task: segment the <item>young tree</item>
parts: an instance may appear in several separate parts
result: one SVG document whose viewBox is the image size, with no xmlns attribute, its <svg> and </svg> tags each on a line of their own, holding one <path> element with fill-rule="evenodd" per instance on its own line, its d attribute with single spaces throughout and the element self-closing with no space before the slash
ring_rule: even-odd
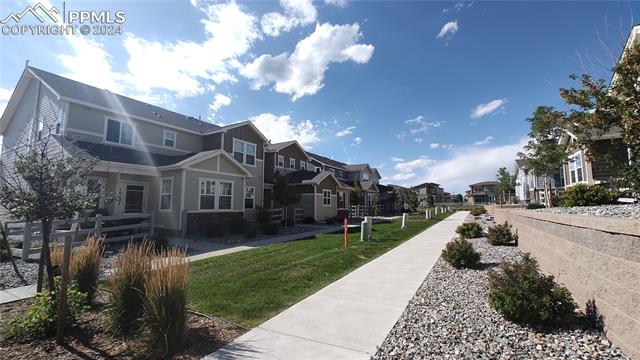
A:
<svg viewBox="0 0 640 360">
<path fill-rule="evenodd" d="M 54 274 L 50 257 L 50 237 L 52 221 L 59 219 L 69 219 L 76 213 L 83 210 L 94 204 L 95 199 L 86 193 L 86 177 L 96 163 L 94 159 L 79 153 L 70 153 L 64 150 L 65 139 L 52 135 L 51 129 L 43 126 L 37 133 L 25 133 L 14 147 L 8 150 L 9 154 L 4 154 L 0 170 L 0 206 L 4 207 L 12 217 L 30 222 L 39 222 L 41 226 L 42 240 L 38 278 L 37 292 L 42 290 L 44 267 L 47 271 L 48 289 L 54 290 Z"/>
<path fill-rule="evenodd" d="M 517 185 L 517 174 L 511 175 L 505 166 L 498 169 L 497 177 L 499 182 L 497 188 L 497 192 L 501 195 L 502 199 L 502 203 L 506 203 L 511 204 L 511 195 L 513 191 Z M 504 195 L 507 194 L 507 196 Z"/>
<path fill-rule="evenodd" d="M 635 193 L 636 198 L 640 199 L 640 89 L 639 85 L 640 71 L 640 44 L 636 44 L 625 50 L 617 65 L 613 66 L 613 78 L 608 88 L 604 79 L 596 80 L 585 74 L 581 76 L 572 75 L 571 79 L 579 81 L 579 88 L 560 89 L 560 94 L 568 105 L 572 106 L 568 118 L 572 124 L 575 124 L 581 136 L 578 140 L 578 144 L 586 147 L 589 151 L 589 156 L 593 159 L 601 159 L 610 163 L 615 172 L 615 176 L 611 180 L 618 183 L 618 187 L 629 188 Z M 621 141 L 610 140 L 610 150 L 605 152 L 598 151 L 594 140 L 612 130 L 619 130 L 621 134 Z"/>
<path fill-rule="evenodd" d="M 548 208 L 552 206 L 549 180 L 554 176 L 554 173 L 560 169 L 567 160 L 568 156 L 568 146 L 559 143 L 559 139 L 563 134 L 566 124 L 566 117 L 564 113 L 556 110 L 552 107 L 544 106 L 538 106 L 532 116 L 526 120 L 530 123 L 530 128 L 529 135 L 530 139 L 524 147 L 524 152 L 519 152 L 517 157 L 525 161 L 525 167 L 531 171 L 537 176 L 543 177 L 544 181 L 545 204 Z"/>
<path fill-rule="evenodd" d="M 418 208 L 419 204 L 419 201 L 418 194 L 414 189 L 410 189 L 407 194 L 406 196 L 406 200 L 409 207 L 411 211 L 413 211 Z"/>
<path fill-rule="evenodd" d="M 356 180 L 354 185 L 350 193 L 350 195 L 351 203 L 357 205 L 361 205 L 362 202 L 364 198 L 364 195 L 361 187 L 359 181 Z"/>
<path fill-rule="evenodd" d="M 399 193 L 397 189 L 397 188 L 394 187 L 389 195 L 389 199 L 391 206 L 391 210 L 392 214 L 395 214 L 397 210 L 396 207 L 396 203 L 399 197 Z"/>
<path fill-rule="evenodd" d="M 286 177 L 277 172 L 275 176 L 274 185 L 272 195 L 273 199 L 278 205 L 282 206 L 285 216 L 285 226 L 287 226 L 289 221 L 289 207 L 299 202 L 301 196 L 299 192 L 295 189 L 289 185 Z"/>
</svg>

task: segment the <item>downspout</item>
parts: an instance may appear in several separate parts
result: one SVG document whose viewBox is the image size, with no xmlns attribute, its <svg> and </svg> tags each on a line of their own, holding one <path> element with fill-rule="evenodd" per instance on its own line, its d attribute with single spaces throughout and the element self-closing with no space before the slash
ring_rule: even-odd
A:
<svg viewBox="0 0 640 360">
<path fill-rule="evenodd" d="M 314 213 L 313 216 L 316 222 L 317 220 L 318 222 L 317 215 L 317 211 L 316 207 L 317 201 L 317 186 L 315 183 L 313 186 L 313 209 Z"/>
</svg>

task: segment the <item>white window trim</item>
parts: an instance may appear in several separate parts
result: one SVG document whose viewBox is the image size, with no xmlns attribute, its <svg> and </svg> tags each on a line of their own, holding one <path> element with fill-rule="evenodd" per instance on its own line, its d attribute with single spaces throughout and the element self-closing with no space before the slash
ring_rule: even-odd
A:
<svg viewBox="0 0 640 360">
<path fill-rule="evenodd" d="M 165 129 L 164 131 L 163 129 L 163 136 L 162 145 L 163 147 L 172 148 L 176 148 L 177 138 L 177 133 L 173 131 L 170 131 Z M 173 136 L 173 146 L 170 146 L 166 145 L 166 140 L 170 140 L 172 139 L 167 139 L 167 134 L 172 134 Z"/>
<path fill-rule="evenodd" d="M 256 203 L 255 205 L 256 195 L 256 187 L 254 186 L 245 186 L 245 190 L 243 198 L 243 208 L 246 209 L 255 209 Z M 246 207 L 245 202 L 247 199 L 246 195 L 247 193 L 247 189 L 250 189 L 248 188 L 253 188 L 253 190 L 252 207 L 248 208 Z"/>
<path fill-rule="evenodd" d="M 161 212 L 171 212 L 173 208 L 173 186 L 174 184 L 173 177 L 164 177 L 160 178 L 159 194 L 158 211 Z M 161 208 L 162 202 L 162 196 L 167 196 L 165 195 L 170 195 L 169 208 L 167 209 L 163 209 Z M 169 180 L 171 183 L 171 189 L 169 193 L 163 193 L 162 184 L 164 180 Z"/>
<path fill-rule="evenodd" d="M 114 145 L 129 147 L 134 147 L 135 141 L 136 131 L 136 127 L 134 123 L 128 122 L 116 118 L 110 117 L 105 116 L 104 126 L 103 133 L 103 142 L 107 144 Z M 115 121 L 120 123 L 120 130 L 118 142 L 114 142 L 107 140 L 107 132 L 109 120 Z M 122 137 L 122 130 L 123 128 L 122 123 L 126 123 L 131 125 L 132 132 L 131 137 L 131 144 L 128 144 L 120 142 Z"/>
<path fill-rule="evenodd" d="M 569 161 L 567 165 L 567 169 L 569 174 L 568 178 L 569 182 L 565 181 L 565 185 L 571 186 L 577 184 L 584 184 L 588 183 L 587 179 L 587 175 L 585 169 L 585 159 L 584 154 L 581 150 L 576 152 L 569 156 Z M 582 179 L 584 180 L 579 181 L 577 174 L 577 168 L 574 168 L 574 170 L 571 170 L 571 163 L 574 162 L 577 156 L 581 156 L 581 167 L 579 168 L 582 174 Z M 576 171 L 576 182 L 571 181 L 571 176 L 574 171 Z"/>
<path fill-rule="evenodd" d="M 243 140 L 235 138 L 232 138 L 232 150 L 231 154 L 234 158 L 235 160 L 234 152 L 235 154 L 235 142 L 239 142 L 243 144 L 243 160 L 241 163 L 248 166 L 255 167 L 258 159 L 257 158 L 257 144 Z M 247 158 L 247 146 L 245 145 L 252 145 L 255 147 L 254 160 L 254 164 L 248 164 L 246 160 Z"/>
<path fill-rule="evenodd" d="M 276 166 L 280 168 L 284 168 L 284 163 L 285 157 L 282 155 L 277 155 L 277 159 Z M 282 159 L 282 165 L 280 165 L 280 159 Z"/>
<path fill-rule="evenodd" d="M 289 165 L 288 169 L 292 170 L 296 170 L 296 159 L 294 158 L 290 158 Z"/>
<path fill-rule="evenodd" d="M 306 170 L 306 162 L 304 160 L 300 160 L 299 162 L 300 166 L 300 170 Z"/>
<path fill-rule="evenodd" d="M 323 207 L 328 207 L 332 206 L 331 201 L 332 203 L 332 191 L 329 189 L 323 189 L 322 197 L 323 199 Z M 328 196 L 329 202 L 329 204 L 326 204 L 325 201 L 325 192 L 328 192 L 329 194 L 329 198 Z"/>
<path fill-rule="evenodd" d="M 198 189 L 197 187 L 198 195 L 197 199 L 198 207 L 198 211 L 205 212 L 222 212 L 243 211 L 241 210 L 234 210 L 234 193 L 235 181 L 231 180 L 211 178 L 199 177 L 198 180 Z M 201 181 L 211 181 L 216 183 L 216 189 L 214 195 L 214 209 L 202 209 L 200 200 L 201 196 L 201 192 L 200 188 L 201 184 Z M 220 209 L 220 205 L 219 198 L 220 198 L 219 185 L 221 183 L 231 183 L 231 207 L 228 209 Z M 245 195 L 243 193 L 243 200 Z"/>
</svg>

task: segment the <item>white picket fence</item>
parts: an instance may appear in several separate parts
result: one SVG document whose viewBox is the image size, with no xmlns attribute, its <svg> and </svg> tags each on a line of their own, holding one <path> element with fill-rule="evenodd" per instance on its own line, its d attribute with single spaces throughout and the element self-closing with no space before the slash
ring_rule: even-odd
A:
<svg viewBox="0 0 640 360">
<path fill-rule="evenodd" d="M 283 208 L 279 208 L 275 209 L 270 209 L 268 210 L 271 215 L 271 222 L 277 222 L 281 221 L 285 219 L 284 210 Z M 294 208 L 294 224 L 297 223 L 302 222 L 304 218 L 304 209 L 300 208 Z"/>
<path fill-rule="evenodd" d="M 149 213 L 131 214 L 115 216 L 104 216 L 99 214 L 94 217 L 53 221 L 50 236 L 50 241 L 54 242 L 77 234 L 78 238 L 83 240 L 73 245 L 82 244 L 89 235 L 94 235 L 99 236 L 106 235 L 105 243 L 119 242 L 143 238 L 153 234 L 156 228 L 155 219 L 155 212 Z M 28 260 L 30 254 L 40 253 L 40 248 L 32 248 L 32 242 L 42 241 L 42 231 L 40 223 L 30 223 L 23 221 L 12 221 L 5 223 L 5 229 L 7 236 L 11 239 L 20 238 L 22 242 L 22 249 L 11 248 L 14 255 L 20 256 L 24 261 Z M 119 236 L 108 236 L 108 234 L 117 231 L 133 231 L 133 233 Z M 135 221 L 134 223 L 122 225 L 113 225 L 114 222 L 122 222 L 125 221 Z M 92 224 L 94 224 L 90 227 L 82 227 Z M 76 232 L 77 226 L 81 227 Z"/>
</svg>

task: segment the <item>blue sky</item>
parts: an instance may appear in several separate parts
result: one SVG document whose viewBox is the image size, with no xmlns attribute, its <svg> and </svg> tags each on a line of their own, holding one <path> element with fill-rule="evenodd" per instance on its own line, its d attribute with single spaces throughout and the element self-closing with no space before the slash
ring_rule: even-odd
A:
<svg viewBox="0 0 640 360">
<path fill-rule="evenodd" d="M 557 88 L 570 85 L 569 74 L 587 72 L 606 79 L 640 7 L 638 2 L 493 2 L 361 1 L 333 0 L 319 1 L 299 0 L 235 2 L 203 2 L 195 1 L 67 2 L 67 9 L 126 11 L 123 35 L 99 36 L 0 36 L 0 108 L 4 107 L 27 59 L 40 68 L 223 125 L 250 119 L 274 142 L 295 138 L 312 151 L 350 163 L 367 162 L 381 170 L 384 183 L 415 184 L 424 181 L 440 182 L 448 191 L 463 192 L 469 183 L 493 178 L 499 166 L 512 166 L 515 154 L 526 140 L 527 118 L 539 104 L 563 107 Z M 28 3 L 0 1 L 0 16 L 23 9 Z M 61 3 L 53 0 L 44 4 L 61 8 Z"/>
</svg>

